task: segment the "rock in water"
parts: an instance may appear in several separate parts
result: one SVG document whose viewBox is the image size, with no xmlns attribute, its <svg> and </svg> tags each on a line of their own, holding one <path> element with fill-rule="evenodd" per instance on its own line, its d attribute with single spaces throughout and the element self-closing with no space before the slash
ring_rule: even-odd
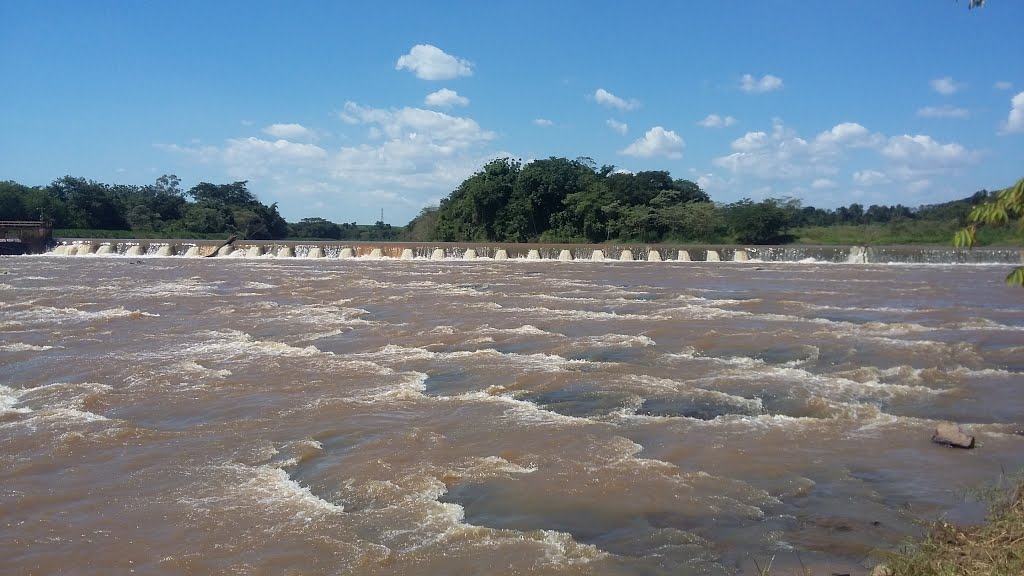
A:
<svg viewBox="0 0 1024 576">
<path fill-rule="evenodd" d="M 953 423 L 941 423 L 936 428 L 935 432 L 932 437 L 932 441 L 936 443 L 959 448 L 970 449 L 974 447 L 975 443 L 975 437 L 964 433 L 960 427 Z"/>
</svg>

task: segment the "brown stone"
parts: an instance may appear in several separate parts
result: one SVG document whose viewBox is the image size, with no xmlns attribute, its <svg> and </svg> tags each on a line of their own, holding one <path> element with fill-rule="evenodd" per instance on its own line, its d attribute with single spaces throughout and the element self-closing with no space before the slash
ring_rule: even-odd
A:
<svg viewBox="0 0 1024 576">
<path fill-rule="evenodd" d="M 958 448 L 970 449 L 974 447 L 975 443 L 975 437 L 964 433 L 960 427 L 954 423 L 941 423 L 936 428 L 935 432 L 932 437 L 932 442 Z"/>
</svg>

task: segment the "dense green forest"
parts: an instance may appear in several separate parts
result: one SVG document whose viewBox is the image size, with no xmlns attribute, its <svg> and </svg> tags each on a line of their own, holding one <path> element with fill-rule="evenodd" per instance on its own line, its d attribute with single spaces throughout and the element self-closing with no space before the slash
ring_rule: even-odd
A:
<svg viewBox="0 0 1024 576">
<path fill-rule="evenodd" d="M 187 190 L 182 190 L 180 179 L 173 175 L 163 175 L 152 184 L 144 185 L 107 184 L 67 175 L 44 187 L 30 187 L 11 181 L 0 182 L 0 220 L 44 220 L 51 223 L 60 236 L 189 238 L 222 237 L 230 233 L 249 239 L 305 238 L 366 240 L 397 239 L 402 231 L 380 221 L 371 226 L 358 225 L 354 222 L 338 224 L 319 218 L 308 218 L 289 224 L 279 214 L 276 204 L 264 205 L 248 190 L 246 180 L 225 184 L 200 183 Z"/>
<path fill-rule="evenodd" d="M 411 240 L 524 242 L 529 241 L 576 242 L 641 242 L 770 244 L 791 242 L 824 243 L 949 243 L 954 231 L 966 224 L 971 208 L 991 195 L 984 190 L 958 201 L 917 207 L 852 204 L 833 210 L 802 206 L 798 200 L 769 198 L 756 203 L 748 198 L 730 204 L 716 203 L 695 182 L 672 178 L 668 171 L 622 172 L 609 165 L 598 168 L 589 157 L 572 160 L 554 157 L 525 164 L 506 158 L 490 162 L 465 181 L 436 207 L 425 208 L 405 229 Z M 1008 230 L 987 230 L 980 243 L 1008 241 L 1013 234 Z"/>
<path fill-rule="evenodd" d="M 67 175 L 46 186 L 30 187 L 11 181 L 0 182 L 0 220 L 48 220 L 60 236 L 177 238 L 238 236 L 249 239 L 397 240 L 415 241 L 717 243 L 763 244 L 797 242 L 830 244 L 949 243 L 954 232 L 965 225 L 972 207 L 992 197 L 984 189 L 958 201 L 915 207 L 852 204 L 831 210 L 803 206 L 792 198 L 716 203 L 693 181 L 672 178 L 668 171 L 623 172 L 607 165 L 599 167 L 589 158 L 568 159 L 553 157 L 524 164 L 508 158 L 493 160 L 460 184 L 439 206 L 426 208 L 404 228 L 378 222 L 372 225 L 332 222 L 318 217 L 287 224 L 275 205 L 262 204 L 249 190 L 245 181 L 222 184 L 200 183 L 185 191 L 178 176 L 165 175 L 148 185 L 107 184 Z M 978 239 L 981 244 L 1008 242 L 1013 238 L 1011 226 L 984 230 Z"/>
</svg>

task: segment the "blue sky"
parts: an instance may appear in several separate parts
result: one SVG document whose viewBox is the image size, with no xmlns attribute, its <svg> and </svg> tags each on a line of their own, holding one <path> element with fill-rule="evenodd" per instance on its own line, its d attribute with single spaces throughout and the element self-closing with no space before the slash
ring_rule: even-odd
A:
<svg viewBox="0 0 1024 576">
<path fill-rule="evenodd" d="M 984 9 L 967 10 L 966 0 L 934 0 L 801 2 L 790 0 L 688 2 L 528 1 L 515 3 L 479 2 L 90 1 L 0 0 L 0 72 L 0 178 L 40 186 L 67 174 L 115 183 L 148 184 L 164 173 L 178 174 L 186 188 L 198 183 L 246 180 L 262 202 L 276 202 L 288 221 L 314 215 L 340 222 L 373 223 L 383 211 L 388 223 L 404 224 L 495 156 L 522 159 L 583 156 L 630 171 L 658 169 L 698 182 L 718 202 L 788 196 L 814 206 L 934 203 L 1010 185 L 1024 174 L 1024 1 L 990 0 Z"/>
</svg>

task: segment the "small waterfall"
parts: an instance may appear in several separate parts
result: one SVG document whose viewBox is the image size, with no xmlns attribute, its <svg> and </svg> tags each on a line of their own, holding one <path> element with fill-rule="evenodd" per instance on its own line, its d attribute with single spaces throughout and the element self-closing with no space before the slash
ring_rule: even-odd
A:
<svg viewBox="0 0 1024 576">
<path fill-rule="evenodd" d="M 714 250 L 707 250 L 706 261 L 711 262 L 721 262 L 720 256 L 718 252 Z"/>
<path fill-rule="evenodd" d="M 440 248 L 435 248 L 430 257 L 431 260 L 438 261 L 445 259 L 445 254 L 444 250 Z"/>
<path fill-rule="evenodd" d="M 497 249 L 494 255 L 494 260 L 508 260 L 508 252 L 504 249 Z"/>
<path fill-rule="evenodd" d="M 627 248 L 621 251 L 619 259 L 621 261 L 633 261 L 634 259 L 632 251 Z"/>
<path fill-rule="evenodd" d="M 346 259 L 355 257 L 355 253 L 352 247 L 346 247 L 342 248 L 339 254 L 339 258 L 344 258 Z"/>
<path fill-rule="evenodd" d="M 734 252 L 733 259 L 734 262 L 744 262 L 749 261 L 749 257 L 748 252 L 744 249 L 738 249 Z"/>
<path fill-rule="evenodd" d="M 863 264 L 867 264 L 867 249 L 862 246 L 852 246 L 846 260 L 847 263 Z"/>
<path fill-rule="evenodd" d="M 276 255 L 280 258 L 290 258 L 295 257 L 295 250 L 290 246 L 286 245 L 279 248 Z"/>
<path fill-rule="evenodd" d="M 691 256 L 687 250 L 679 250 L 677 257 L 677 261 L 691 262 Z"/>
<path fill-rule="evenodd" d="M 54 255 L 60 255 L 62 256 L 67 255 L 69 246 L 61 244 L 56 246 L 51 253 Z"/>
<path fill-rule="evenodd" d="M 193 245 L 188 248 L 184 255 L 186 257 L 201 257 L 200 251 L 200 247 L 197 245 Z"/>
<path fill-rule="evenodd" d="M 252 258 L 264 256 L 265 252 L 262 246 L 252 246 L 244 251 L 244 256 L 248 258 Z"/>
<path fill-rule="evenodd" d="M 464 252 L 463 257 L 464 260 L 475 260 L 477 257 L 477 253 L 475 249 L 469 248 Z"/>
<path fill-rule="evenodd" d="M 216 256 L 229 256 L 235 251 L 234 247 L 229 244 L 220 247 L 216 252 Z"/>
<path fill-rule="evenodd" d="M 648 250 L 647 261 L 652 262 L 661 262 L 662 258 L 660 252 L 654 249 Z"/>
<path fill-rule="evenodd" d="M 529 260 L 540 260 L 541 258 L 539 251 L 540 250 L 534 249 L 530 249 L 526 259 Z"/>
<path fill-rule="evenodd" d="M 165 257 L 174 256 L 178 253 L 175 245 L 169 244 L 165 244 L 159 246 L 156 253 L 157 256 Z"/>
<path fill-rule="evenodd" d="M 559 261 L 572 261 L 573 257 L 572 253 L 566 249 L 560 251 L 558 258 Z"/>
<path fill-rule="evenodd" d="M 590 259 L 593 261 L 604 261 L 605 257 L 604 252 L 601 250 L 597 249 L 593 251 Z"/>
<path fill-rule="evenodd" d="M 96 252 L 97 255 L 108 255 L 116 252 L 116 246 L 109 243 L 105 243 L 100 245 Z"/>
<path fill-rule="evenodd" d="M 373 248 L 370 253 L 369 256 L 371 258 L 379 259 L 383 257 L 383 253 L 381 249 L 379 248 Z"/>
<path fill-rule="evenodd" d="M 324 258 L 325 254 L 322 248 L 318 246 L 314 246 L 310 248 L 308 253 L 306 257 L 309 258 Z"/>
<path fill-rule="evenodd" d="M 410 248 L 404 248 L 399 259 L 409 260 L 414 258 L 414 251 Z"/>
<path fill-rule="evenodd" d="M 144 245 L 132 245 L 126 249 L 125 255 L 134 257 L 146 255 L 145 254 L 146 251 Z"/>
</svg>

